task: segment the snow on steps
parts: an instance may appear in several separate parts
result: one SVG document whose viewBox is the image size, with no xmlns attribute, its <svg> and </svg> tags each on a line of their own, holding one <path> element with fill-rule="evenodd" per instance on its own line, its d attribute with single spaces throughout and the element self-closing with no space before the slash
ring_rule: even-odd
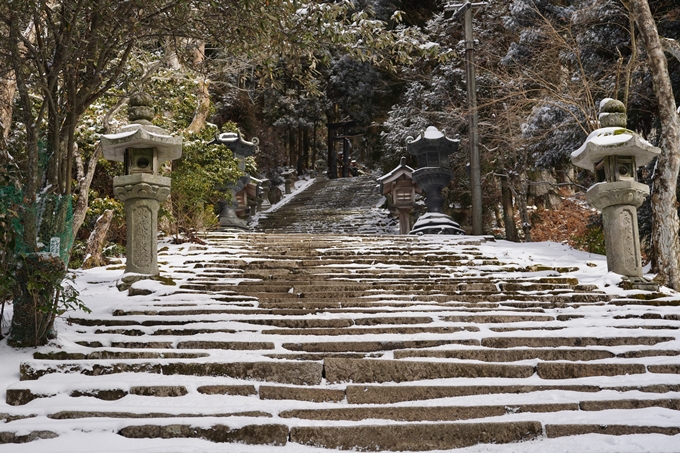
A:
<svg viewBox="0 0 680 453">
<path fill-rule="evenodd" d="M 385 199 L 378 191 L 379 184 L 372 176 L 361 176 L 349 178 L 327 179 L 323 177 L 318 178 L 306 189 L 298 194 L 278 209 L 257 214 L 254 227 L 261 231 L 279 233 L 328 233 L 330 227 L 334 233 L 350 234 L 381 234 L 398 232 L 398 222 L 394 217 L 390 217 L 387 210 L 381 208 Z"/>
<path fill-rule="evenodd" d="M 268 445 L 295 443 L 331 448 L 367 450 L 422 450 L 458 448 L 479 443 L 501 443 L 593 433 L 615 436 L 630 434 L 679 434 L 680 419 L 679 299 L 651 293 L 604 294 L 593 285 L 579 283 L 579 267 L 548 267 L 494 254 L 494 245 L 486 239 L 292 235 L 216 234 L 209 239 L 215 248 L 185 246 L 162 257 L 164 273 L 178 281 L 175 287 L 151 287 L 141 282 L 109 308 L 71 317 L 60 333 L 60 344 L 41 348 L 21 368 L 21 381 L 7 388 L 7 403 L 15 409 L 1 416 L 0 443 L 25 442 L 66 434 L 71 430 L 115 432 L 127 438 L 191 438 Z M 115 291 L 105 280 L 101 294 L 92 294 L 92 302 Z M 121 271 L 101 271 L 111 283 Z"/>
</svg>

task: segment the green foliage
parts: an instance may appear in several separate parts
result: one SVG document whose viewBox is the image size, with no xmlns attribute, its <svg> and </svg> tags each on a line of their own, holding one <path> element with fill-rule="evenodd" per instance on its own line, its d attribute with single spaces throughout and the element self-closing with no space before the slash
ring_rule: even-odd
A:
<svg viewBox="0 0 680 453">
<path fill-rule="evenodd" d="M 26 347 L 42 345 L 55 336 L 53 329 L 55 318 L 70 310 L 79 310 L 91 312 L 78 297 L 79 293 L 73 284 L 73 277 L 67 274 L 63 261 L 57 256 L 46 254 L 28 254 L 20 253 L 18 257 L 17 270 L 17 283 L 14 296 L 14 313 L 12 329 L 8 343 L 16 347 Z"/>
<path fill-rule="evenodd" d="M 597 254 L 606 255 L 605 241 L 603 227 L 601 217 L 600 215 L 592 215 L 589 219 L 586 231 L 583 235 L 578 235 L 573 237 L 573 243 L 575 248 Z"/>
<path fill-rule="evenodd" d="M 87 245 L 85 241 L 75 240 L 73 245 L 70 256 L 69 265 L 71 268 L 76 269 L 81 267 L 85 258 L 85 251 Z"/>
<path fill-rule="evenodd" d="M 114 211 L 114 218 L 122 221 L 125 217 L 124 207 L 123 203 L 115 199 L 110 198 L 106 196 L 102 198 L 97 197 L 96 191 L 91 196 L 93 195 L 92 200 L 89 204 L 86 218 L 86 222 L 94 223 L 98 217 L 102 215 L 106 210 L 110 210 Z"/>
<path fill-rule="evenodd" d="M 85 258 L 85 253 L 87 245 L 85 241 L 76 240 L 72 248 L 69 264 L 70 268 L 75 269 L 81 268 Z M 110 259 L 115 258 L 120 258 L 125 256 L 126 250 L 125 246 L 111 240 L 107 245 L 105 245 L 102 252 L 102 256 Z"/>
<path fill-rule="evenodd" d="M 115 242 L 121 242 L 125 237 L 125 215 L 124 204 L 120 201 L 107 196 L 103 197 L 98 197 L 95 191 L 91 191 L 90 201 L 83 225 L 89 233 L 94 229 L 97 219 L 107 210 L 113 210 L 113 217 L 109 229 L 108 237 Z"/>
<path fill-rule="evenodd" d="M 79 151 L 82 153 L 83 159 L 89 159 L 94 153 L 99 144 L 101 134 L 109 132 L 105 123 L 108 119 L 113 127 L 114 126 L 124 121 L 126 112 L 118 107 L 125 94 L 120 90 L 116 89 L 110 91 L 88 107 L 83 114 L 75 130 L 75 136 Z M 102 159 L 99 159 L 98 165 L 103 164 Z"/>
<path fill-rule="evenodd" d="M 245 158 L 245 172 L 246 174 L 255 175 L 258 173 L 258 168 L 255 156 L 250 156 Z"/>
<path fill-rule="evenodd" d="M 174 132 L 186 129 L 192 122 L 197 107 L 197 90 L 198 82 L 196 78 L 178 71 L 168 70 L 161 71 L 144 89 L 154 96 L 154 107 L 157 114 L 153 121 L 155 125 Z"/>
<path fill-rule="evenodd" d="M 5 305 L 11 300 L 13 289 L 16 284 L 16 278 L 13 269 L 15 264 L 14 251 L 16 243 L 16 232 L 14 225 L 18 218 L 18 206 L 21 201 L 13 184 L 15 183 L 14 168 L 8 165 L 0 170 L 0 339 L 3 338 L 3 327 L 5 322 L 4 317 Z"/>
<path fill-rule="evenodd" d="M 229 149 L 222 145 L 210 144 L 218 130 L 214 125 L 208 125 L 199 134 L 185 134 L 182 157 L 173 163 L 172 177 L 172 204 L 175 223 L 175 234 L 182 232 L 187 233 L 208 228 L 215 225 L 216 219 L 214 212 L 216 204 L 225 197 L 224 189 L 228 181 L 234 181 L 243 174 L 238 168 L 238 162 Z M 228 126 L 230 130 L 235 130 L 235 125 L 229 122 Z M 252 159 L 249 166 L 253 168 L 254 163 Z"/>
</svg>

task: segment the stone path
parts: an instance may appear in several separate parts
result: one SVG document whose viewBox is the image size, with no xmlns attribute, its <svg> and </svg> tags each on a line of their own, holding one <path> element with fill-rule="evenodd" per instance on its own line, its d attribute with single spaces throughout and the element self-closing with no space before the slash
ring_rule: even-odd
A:
<svg viewBox="0 0 680 453">
<path fill-rule="evenodd" d="M 388 215 L 387 211 L 381 207 L 385 199 L 378 192 L 378 184 L 374 178 L 369 176 L 352 177 L 329 180 L 325 178 L 317 178 L 311 186 L 277 210 L 260 214 L 259 222 L 255 227 L 256 231 L 283 233 L 348 234 L 373 234 L 398 233 L 398 221 Z"/>
<path fill-rule="evenodd" d="M 299 444 L 330 448 L 382 451 L 451 449 L 482 443 L 496 444 L 595 433 L 607 435 L 680 433 L 680 394 L 679 301 L 656 293 L 616 299 L 570 276 L 571 268 L 521 267 L 509 257 L 499 257 L 480 250 L 490 239 L 452 236 L 443 245 L 429 238 L 251 233 L 210 235 L 211 253 L 204 259 L 205 247 L 188 245 L 172 255 L 160 252 L 164 274 L 176 275 L 177 285 L 158 290 L 137 283 L 119 306 L 104 313 L 72 316 L 60 335 L 62 346 L 41 348 L 20 369 L 21 379 L 7 389 L 7 401 L 14 409 L 0 416 L 0 444 L 66 435 L 78 419 L 78 429 L 86 432 L 109 431 L 128 438 L 200 438 L 212 441 L 267 445 Z"/>
</svg>

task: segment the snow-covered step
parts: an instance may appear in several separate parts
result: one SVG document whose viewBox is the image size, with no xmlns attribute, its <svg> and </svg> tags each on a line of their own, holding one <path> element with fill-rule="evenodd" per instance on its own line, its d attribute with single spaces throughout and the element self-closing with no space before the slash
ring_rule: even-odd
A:
<svg viewBox="0 0 680 453">
<path fill-rule="evenodd" d="M 61 361 L 56 364 L 49 361 L 33 361 L 22 362 L 20 372 L 22 380 L 36 380 L 46 375 L 55 373 L 66 374 L 98 375 L 128 373 L 144 373 L 168 375 L 216 376 L 293 384 L 318 384 L 322 381 L 323 365 L 315 362 L 270 361 L 264 362 L 214 362 L 196 361 L 192 362 L 171 360 L 165 360 L 158 362 L 142 361 L 138 362 L 92 361 Z"/>
<path fill-rule="evenodd" d="M 85 293 L 94 313 L 75 315 L 60 327 L 60 343 L 44 347 L 22 365 L 22 380 L 7 388 L 0 442 L 14 442 L 73 433 L 107 432 L 128 438 L 178 438 L 279 445 L 288 443 L 351 449 L 448 449 L 483 442 L 506 442 L 567 436 L 582 432 L 618 435 L 639 432 L 668 433 L 680 423 L 680 309 L 673 294 L 612 291 L 588 278 L 587 259 L 603 264 L 603 258 L 582 256 L 582 269 L 570 261 L 541 263 L 539 258 L 527 259 L 523 248 L 485 238 L 384 237 L 215 233 L 206 246 L 170 246 L 163 254 L 162 272 L 176 282 L 176 287 L 140 282 L 130 294 L 116 292 L 115 280 L 121 271 L 91 270 Z M 616 429 L 595 428 L 604 420 Z"/>
<path fill-rule="evenodd" d="M 519 442 L 534 439 L 542 435 L 542 427 L 540 422 L 532 421 L 521 422 L 479 423 L 434 423 L 339 426 L 296 426 L 291 429 L 290 440 L 296 443 L 333 449 L 373 451 L 404 451 L 445 450 L 464 447 L 481 443 L 491 443 L 498 444 Z"/>
<path fill-rule="evenodd" d="M 633 396 L 638 397 L 634 400 L 666 398 L 671 395 L 675 398 L 680 397 L 680 380 L 673 384 L 663 384 L 655 383 L 634 385 L 625 377 L 609 377 L 606 384 L 585 382 L 577 383 L 556 383 L 549 381 L 526 383 L 514 383 L 507 381 L 495 384 L 473 383 L 462 385 L 447 385 L 437 382 L 426 385 L 422 383 L 415 385 L 410 382 L 402 385 L 386 384 L 375 385 L 367 384 L 349 384 L 344 388 L 348 404 L 391 404 L 415 401 L 463 398 L 468 397 L 492 396 L 496 400 L 503 396 L 520 395 L 523 402 L 532 399 L 532 394 L 537 402 L 544 401 L 546 397 L 553 397 L 559 394 L 575 395 L 581 400 L 594 400 L 601 391 L 609 400 L 617 396 L 624 400 L 630 400 Z M 639 392 L 643 392 L 646 398 L 641 398 Z"/>
</svg>

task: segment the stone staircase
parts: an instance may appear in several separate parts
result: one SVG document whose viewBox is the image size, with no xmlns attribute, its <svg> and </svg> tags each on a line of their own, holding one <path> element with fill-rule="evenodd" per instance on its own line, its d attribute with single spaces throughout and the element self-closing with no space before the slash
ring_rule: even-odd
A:
<svg viewBox="0 0 680 453">
<path fill-rule="evenodd" d="M 295 196 L 290 201 L 274 211 L 259 214 L 254 229 L 258 231 L 280 233 L 299 233 L 364 234 L 398 234 L 398 221 L 390 216 L 387 210 L 381 208 L 385 198 L 378 193 L 378 184 L 374 178 L 369 175 L 349 178 L 327 179 L 323 177 L 318 178 L 305 190 Z"/>
<path fill-rule="evenodd" d="M 59 343 L 38 349 L 20 368 L 21 379 L 6 390 L 7 413 L 0 414 L 0 443 L 25 442 L 73 433 L 113 433 L 129 439 L 187 438 L 260 445 L 367 451 L 412 451 L 457 449 L 471 445 L 542 441 L 549 452 L 551 439 L 584 434 L 654 436 L 680 434 L 680 298 L 659 293 L 627 292 L 625 296 L 607 294 L 578 280 L 588 269 L 523 264 L 497 251 L 491 238 L 284 234 L 215 234 L 208 237 L 209 246 L 181 245 L 159 254 L 163 274 L 174 280 L 135 282 L 127 296 L 111 296 L 121 269 L 94 270 L 78 279 L 89 286 L 82 296 L 94 313 L 72 315 L 60 328 Z"/>
</svg>

